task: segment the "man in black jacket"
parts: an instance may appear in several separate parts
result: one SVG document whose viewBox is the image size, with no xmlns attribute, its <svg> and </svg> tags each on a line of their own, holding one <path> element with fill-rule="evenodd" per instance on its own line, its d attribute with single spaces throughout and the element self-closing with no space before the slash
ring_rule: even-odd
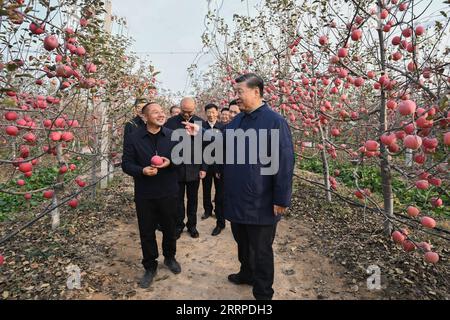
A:
<svg viewBox="0 0 450 320">
<path fill-rule="evenodd" d="M 181 267 L 175 258 L 176 250 L 176 224 L 178 186 L 176 169 L 171 162 L 171 152 L 176 143 L 171 141 L 172 130 L 164 127 L 165 117 L 164 111 L 161 106 L 151 101 L 143 107 L 142 112 L 147 124 L 136 129 L 128 136 L 124 143 L 122 166 L 123 171 L 134 178 L 135 186 L 135 200 L 143 257 L 142 263 L 146 271 L 140 282 L 141 288 L 148 288 L 156 274 L 157 268 L 158 249 L 155 235 L 156 223 L 160 222 L 163 228 L 163 237 L 162 246 L 165 264 L 174 274 L 181 273 Z"/>
<path fill-rule="evenodd" d="M 200 179 L 203 179 L 206 175 L 206 166 L 194 163 L 194 152 L 192 152 L 192 162 L 185 164 L 178 165 L 178 181 L 179 185 L 178 204 L 177 233 L 177 238 L 179 238 L 185 226 L 186 226 L 188 231 L 193 238 L 198 238 L 199 234 L 197 228 L 197 220 L 198 192 Z M 183 122 L 198 122 L 203 123 L 204 120 L 195 115 L 196 103 L 194 99 L 190 97 L 186 97 L 181 100 L 180 105 L 181 112 L 179 115 L 172 117 L 166 122 L 165 126 L 170 129 L 174 130 L 181 129 L 185 129 Z M 184 221 L 186 209 L 184 203 L 185 192 L 187 196 L 187 222 L 185 225 Z M 192 137 L 192 141 L 191 150 L 194 150 L 194 138 Z"/>
<path fill-rule="evenodd" d="M 223 214 L 223 185 L 222 181 L 216 177 L 216 172 L 215 168 L 218 167 L 215 164 L 208 166 L 207 172 L 205 177 L 202 181 L 203 191 L 203 205 L 205 212 L 201 219 L 207 219 L 212 215 L 213 207 L 211 198 L 212 185 L 214 181 L 215 191 L 215 198 L 214 196 L 216 218 L 217 218 L 216 226 L 212 232 L 212 236 L 217 236 L 225 226 L 225 220 Z M 207 121 L 204 121 L 203 126 L 204 130 L 222 131 L 224 127 L 218 120 L 219 110 L 218 106 L 212 103 L 205 105 L 205 112 L 207 117 Z"/>
<path fill-rule="evenodd" d="M 134 107 L 134 111 L 136 116 L 125 124 L 124 133 L 124 140 L 123 138 L 124 144 L 126 139 L 130 136 L 132 132 L 141 127 L 146 127 L 146 124 L 144 120 L 145 118 L 142 112 L 143 107 L 147 104 L 147 100 L 145 99 L 136 99 L 136 101 Z M 157 223 L 157 230 L 162 231 L 161 223 Z"/>
<path fill-rule="evenodd" d="M 137 99 L 135 103 L 134 108 L 135 117 L 127 122 L 125 125 L 124 132 L 124 140 L 136 129 L 140 127 L 145 127 L 145 123 L 143 119 L 144 117 L 142 114 L 142 109 L 145 104 L 146 104 L 145 100 L 139 99 Z"/>
</svg>

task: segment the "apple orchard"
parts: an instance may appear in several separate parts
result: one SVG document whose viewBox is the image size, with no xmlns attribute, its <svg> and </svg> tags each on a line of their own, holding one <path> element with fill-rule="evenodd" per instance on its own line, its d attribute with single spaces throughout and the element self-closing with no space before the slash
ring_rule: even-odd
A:
<svg viewBox="0 0 450 320">
<path fill-rule="evenodd" d="M 256 18 L 234 14 L 233 29 L 212 9 L 205 18 L 207 29 L 202 37 L 203 44 L 217 60 L 202 74 L 193 64 L 189 69 L 199 106 L 214 101 L 225 107 L 233 97 L 233 79 L 241 73 L 255 72 L 265 79 L 265 99 L 274 110 L 286 117 L 292 131 L 296 153 L 296 179 L 302 179 L 321 189 L 326 200 L 336 202 L 342 201 L 366 209 L 369 214 L 382 215 L 384 223 L 380 228 L 397 245 L 429 263 L 436 263 L 443 258 L 439 253 L 443 248 L 433 246 L 434 237 L 450 241 L 450 230 L 445 226 L 449 218 L 449 188 L 450 108 L 449 11 L 433 11 L 430 1 L 397 0 L 359 1 L 261 1 Z M 131 39 L 120 33 L 110 33 L 107 24 L 120 28 L 124 22 L 115 17 L 105 23 L 105 5 L 102 1 L 72 0 L 60 5 L 48 1 L 9 0 L 0 2 L 0 101 L 2 110 L 0 148 L 1 177 L 0 186 L 0 220 L 13 219 L 18 210 L 31 212 L 29 225 L 43 217 L 50 217 L 50 228 L 57 229 L 63 217 L 60 212 L 67 209 L 74 210 L 86 198 L 95 199 L 96 188 L 113 176 L 115 163 L 120 161 L 124 123 L 132 117 L 132 105 L 137 97 L 155 98 L 165 102 L 169 99 L 156 91 L 155 67 L 129 53 Z M 305 170 L 320 174 L 320 179 L 312 182 L 301 173 Z M 4 235 L 2 242 L 13 241 L 14 234 Z M 0 251 L 0 266 L 4 260 Z"/>
<path fill-rule="evenodd" d="M 124 123 L 129 120 L 136 97 L 153 97 L 156 93 L 154 67 L 126 52 L 131 40 L 120 33 L 111 34 L 104 25 L 105 5 L 99 1 L 64 1 L 64 6 L 47 1 L 2 1 L 0 11 L 0 48 L 0 98 L 2 111 L 1 130 L 1 156 L 2 180 L 0 186 L 1 202 L 0 219 L 11 219 L 13 209 L 18 206 L 22 210 L 38 212 L 30 224 L 46 215 L 51 215 L 51 227 L 56 230 L 60 223 L 60 210 L 64 207 L 75 209 L 83 198 L 95 197 L 95 187 L 103 181 L 110 181 L 122 144 L 122 135 Z M 123 28 L 124 21 L 111 16 L 110 27 Z M 107 170 L 100 170 L 103 165 Z"/>
</svg>

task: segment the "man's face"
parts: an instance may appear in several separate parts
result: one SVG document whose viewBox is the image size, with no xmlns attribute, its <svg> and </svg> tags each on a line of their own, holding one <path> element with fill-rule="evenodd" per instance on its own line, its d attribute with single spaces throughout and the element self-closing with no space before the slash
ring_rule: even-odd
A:
<svg viewBox="0 0 450 320">
<path fill-rule="evenodd" d="M 137 104 L 134 108 L 134 111 L 135 115 L 141 117 L 143 120 L 144 118 L 144 117 L 142 113 L 142 109 L 145 105 L 145 103 L 141 103 Z"/>
<path fill-rule="evenodd" d="M 207 120 L 212 123 L 215 123 L 217 121 L 218 117 L 218 110 L 215 108 L 211 108 L 207 110 L 206 113 Z"/>
<path fill-rule="evenodd" d="M 260 100 L 259 88 L 254 88 L 252 89 L 248 87 L 246 82 L 236 83 L 234 87 L 235 98 L 237 103 L 240 110 L 246 112 L 251 110 L 255 106 L 256 102 Z"/>
<path fill-rule="evenodd" d="M 148 106 L 147 105 L 144 116 L 146 120 L 147 124 L 151 124 L 157 126 L 161 126 L 165 123 L 166 117 L 163 108 L 158 104 L 152 104 Z"/>
<path fill-rule="evenodd" d="M 195 106 L 196 106 L 194 101 L 189 99 L 185 99 L 187 100 L 183 100 L 181 104 L 181 112 L 180 112 L 182 116 L 186 121 L 188 120 L 194 115 L 195 111 Z"/>
<path fill-rule="evenodd" d="M 172 108 L 170 115 L 173 117 L 173 116 L 177 116 L 179 113 L 180 115 L 181 109 L 177 107 L 178 108 Z"/>
<path fill-rule="evenodd" d="M 221 122 L 225 124 L 229 123 L 231 119 L 230 118 L 230 114 L 228 110 L 226 110 L 221 112 Z"/>
<path fill-rule="evenodd" d="M 230 111 L 230 118 L 233 119 L 239 112 L 240 114 L 240 110 L 238 106 L 239 105 L 232 105 L 229 107 Z"/>
</svg>

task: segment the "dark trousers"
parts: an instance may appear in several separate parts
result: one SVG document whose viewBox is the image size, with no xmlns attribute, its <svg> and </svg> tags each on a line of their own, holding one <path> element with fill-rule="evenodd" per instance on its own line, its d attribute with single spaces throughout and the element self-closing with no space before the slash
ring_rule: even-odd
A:
<svg viewBox="0 0 450 320">
<path fill-rule="evenodd" d="M 277 224 L 271 225 L 252 225 L 231 223 L 231 230 L 238 247 L 238 257 L 241 264 L 240 271 L 240 276 L 249 280 L 253 280 L 253 294 L 256 299 L 272 299 L 274 292 L 272 287 L 274 279 L 274 259 L 272 246 L 275 236 Z"/>
<path fill-rule="evenodd" d="M 211 200 L 212 185 L 214 181 L 215 191 L 215 195 L 214 199 L 215 205 L 215 213 L 217 220 L 217 226 L 224 228 L 225 226 L 225 220 L 223 212 L 223 179 L 216 179 L 215 173 L 211 172 L 207 172 L 206 177 L 202 180 L 203 192 L 203 206 L 205 211 L 205 215 L 211 215 L 213 210 L 213 206 Z"/>
<path fill-rule="evenodd" d="M 178 208 L 178 213 L 176 226 L 177 230 L 183 230 L 185 226 L 189 229 L 196 227 L 197 223 L 198 192 L 199 186 L 199 180 L 194 181 L 184 182 L 179 182 Z M 184 202 L 185 192 L 187 195 L 187 217 L 188 219 L 186 225 L 184 222 L 185 214 L 186 210 Z"/>
<path fill-rule="evenodd" d="M 176 231 L 175 227 L 177 210 L 177 198 L 176 197 L 172 197 L 157 199 L 135 199 L 136 208 L 143 256 L 142 264 L 146 270 L 157 270 L 158 247 L 156 241 L 155 230 L 159 222 L 163 229 L 162 249 L 164 257 L 168 258 L 175 257 L 176 251 Z"/>
</svg>

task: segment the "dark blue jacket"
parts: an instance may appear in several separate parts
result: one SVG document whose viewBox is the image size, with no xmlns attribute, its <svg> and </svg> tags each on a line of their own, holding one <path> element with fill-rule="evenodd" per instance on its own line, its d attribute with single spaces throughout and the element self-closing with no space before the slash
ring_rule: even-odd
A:
<svg viewBox="0 0 450 320">
<path fill-rule="evenodd" d="M 204 138 L 207 133 L 208 130 L 210 130 L 221 133 L 222 134 L 225 127 L 225 125 L 218 121 L 217 120 L 212 129 L 211 127 L 207 121 L 204 121 L 202 125 L 203 127 L 203 132 Z M 214 163 L 214 164 L 205 165 L 204 163 L 203 168 L 207 167 L 207 170 L 206 170 L 208 174 L 215 174 L 213 173 L 219 172 L 218 167 L 218 165 Z M 213 138 L 212 138 L 207 141 L 203 141 L 203 146 L 205 147 L 215 139 Z M 211 156 L 215 156 L 215 152 L 212 152 Z"/>
<path fill-rule="evenodd" d="M 171 141 L 172 130 L 162 127 L 156 138 L 156 145 L 151 138 L 146 126 L 140 126 L 127 136 L 124 142 L 122 161 L 122 168 L 124 172 L 134 178 L 135 194 L 135 198 L 142 199 L 158 199 L 168 197 L 177 196 L 178 190 L 176 167 L 172 163 L 169 167 L 162 169 L 158 169 L 157 175 L 153 176 L 147 176 L 143 174 L 143 168 L 151 165 L 151 158 L 155 155 L 163 156 L 171 160 L 171 152 L 176 143 Z"/>
<path fill-rule="evenodd" d="M 246 140 L 245 147 L 246 160 L 244 164 L 236 164 L 237 147 L 235 142 L 234 164 L 225 164 L 223 168 L 224 190 L 224 213 L 227 220 L 235 223 L 261 225 L 271 225 L 280 220 L 280 216 L 274 216 L 273 209 L 274 204 L 284 207 L 290 206 L 294 163 L 294 152 L 290 129 L 285 119 L 279 114 L 273 111 L 268 105 L 264 105 L 249 114 L 242 112 L 235 117 L 225 128 L 225 141 L 227 137 L 227 129 L 235 130 L 240 128 L 244 130 L 251 129 L 268 129 L 267 138 L 269 142 L 268 150 L 270 153 L 270 129 L 279 129 L 279 171 L 273 175 L 261 175 L 260 168 L 271 166 L 261 164 L 261 159 L 258 154 L 256 164 L 249 164 L 249 144 Z M 227 141 L 224 152 L 231 152 L 227 148 Z M 259 145 L 260 136 L 257 135 Z"/>
<path fill-rule="evenodd" d="M 140 127 L 146 127 L 146 125 L 144 121 L 138 116 L 136 116 L 136 117 L 128 121 L 125 126 L 124 131 L 124 140 L 126 139 L 128 135 L 132 133 L 132 132 Z"/>
<path fill-rule="evenodd" d="M 200 170 L 207 170 L 207 166 L 202 164 L 194 164 L 194 152 L 192 152 L 192 156 L 191 163 L 187 164 L 182 164 L 177 166 L 178 181 L 183 182 L 189 182 L 199 180 L 199 174 Z M 164 126 L 172 130 L 183 129 L 183 131 L 185 127 L 181 122 L 185 121 L 181 114 L 176 116 L 169 118 Z M 190 120 L 191 123 L 197 122 L 201 122 L 203 124 L 204 120 L 194 115 Z M 193 151 L 194 149 L 194 138 L 192 138 L 192 142 L 191 146 Z"/>
</svg>

